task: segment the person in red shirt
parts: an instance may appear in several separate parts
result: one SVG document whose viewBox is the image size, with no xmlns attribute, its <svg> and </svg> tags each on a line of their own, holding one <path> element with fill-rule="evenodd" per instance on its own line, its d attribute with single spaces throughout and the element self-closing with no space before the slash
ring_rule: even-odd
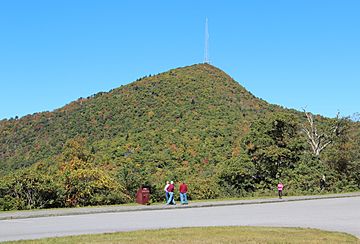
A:
<svg viewBox="0 0 360 244">
<path fill-rule="evenodd" d="M 176 204 L 174 198 L 174 183 L 172 180 L 167 188 L 167 190 L 169 194 L 169 198 L 167 204 L 168 205 L 172 204 L 174 205 Z"/>
<path fill-rule="evenodd" d="M 187 194 L 188 188 L 184 181 L 183 181 L 179 188 L 180 196 L 181 205 L 182 204 L 188 204 L 187 198 Z"/>
</svg>

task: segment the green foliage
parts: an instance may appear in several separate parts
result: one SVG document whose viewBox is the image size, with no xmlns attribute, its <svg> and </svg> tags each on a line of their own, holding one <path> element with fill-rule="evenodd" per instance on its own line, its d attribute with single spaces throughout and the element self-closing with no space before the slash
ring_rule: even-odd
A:
<svg viewBox="0 0 360 244">
<path fill-rule="evenodd" d="M 187 180 L 189 188 L 189 192 L 188 193 L 189 199 L 214 199 L 220 196 L 221 192 L 218 184 L 216 184 L 216 180 L 212 177 L 206 177 L 208 178 L 201 177 L 197 175 L 193 175 Z"/>
<path fill-rule="evenodd" d="M 134 153 L 138 153 L 140 158 L 151 157 L 157 159 L 160 151 L 165 159 L 178 159 L 182 157 L 194 158 L 199 161 L 207 159 L 215 163 L 221 161 L 224 157 L 224 151 L 231 154 L 231 144 L 244 134 L 243 127 L 247 122 L 264 114 L 269 106 L 266 102 L 257 99 L 223 72 L 209 65 L 194 65 L 146 78 L 106 93 L 100 93 L 88 98 L 82 98 L 64 107 L 53 112 L 39 113 L 14 120 L 6 120 L 0 121 L 0 163 L 8 170 L 31 165 L 41 160 L 51 158 L 61 153 L 65 142 L 77 136 L 86 137 L 88 145 L 93 145 L 105 140 L 121 141 L 120 148 L 126 144 L 130 145 L 122 154 L 130 156 Z M 118 148 L 114 148 L 114 155 L 106 155 L 113 157 L 118 157 L 120 152 Z M 170 145 L 174 145 L 175 149 L 170 149 Z"/>
<path fill-rule="evenodd" d="M 360 187 L 360 160 L 352 162 L 351 163 L 349 166 L 349 170 L 350 174 L 349 178 L 353 181 L 354 187 L 355 189 L 359 189 Z"/>
<path fill-rule="evenodd" d="M 65 161 L 61 164 L 62 181 L 65 190 L 64 195 L 65 206 L 83 206 L 90 205 L 109 204 L 122 203 L 129 199 L 124 192 L 123 187 L 100 168 L 95 166 L 91 161 L 92 157 L 88 152 L 84 146 L 85 142 L 83 138 L 78 138 L 68 141 L 65 146 L 63 157 Z"/>
<path fill-rule="evenodd" d="M 241 157 L 236 158 L 228 160 L 218 164 L 217 175 L 218 173 L 218 182 L 222 189 L 223 194 L 234 195 L 240 195 L 244 196 L 251 192 L 255 191 L 255 183 L 254 176 L 256 172 L 255 166 L 248 157 L 247 155 L 241 155 Z"/>
<path fill-rule="evenodd" d="M 256 170 L 255 177 L 256 182 L 262 186 L 260 187 L 271 188 L 275 184 L 276 180 L 282 176 L 282 172 L 287 169 L 292 169 L 295 167 L 299 160 L 304 147 L 302 142 L 298 135 L 298 130 L 295 118 L 285 114 L 274 114 L 273 116 L 267 119 L 262 119 L 254 122 L 251 127 L 248 135 L 244 139 L 244 149 L 254 164 Z"/>
<path fill-rule="evenodd" d="M 61 205 L 60 201 L 60 197 L 58 194 L 58 185 L 51 176 L 42 173 L 31 168 L 18 171 L 10 176 L 4 177 L 1 182 L 0 189 L 0 207 L 2 210 L 23 209 L 41 208 L 56 207 Z"/>
<path fill-rule="evenodd" d="M 177 183 L 184 180 L 189 184 L 189 197 L 193 199 L 204 199 L 222 196 L 236 196 L 273 191 L 278 180 L 285 182 L 285 193 L 319 192 L 319 176 L 327 174 L 327 191 L 340 191 L 357 189 L 360 185 L 360 122 L 347 121 L 346 129 L 316 160 L 309 156 L 310 149 L 299 127 L 305 121 L 302 113 L 272 105 L 254 96 L 222 71 L 208 64 L 200 64 L 172 70 L 158 75 L 142 78 L 128 85 L 106 92 L 102 92 L 87 98 L 82 98 L 52 112 L 39 113 L 12 120 L 0 120 L 0 206 L 4 209 L 15 209 L 123 203 L 134 199 L 137 189 L 142 185 L 150 186 L 152 201 L 162 201 L 164 197 L 163 188 L 166 180 L 173 180 Z M 337 121 L 317 116 L 319 130 L 328 130 Z M 28 200 L 26 194 L 12 194 L 20 185 L 24 186 L 23 191 L 34 188 L 33 196 L 39 196 L 37 200 Z"/>
<path fill-rule="evenodd" d="M 325 167 L 317 157 L 315 157 L 308 153 L 302 156 L 302 157 L 295 167 L 291 170 L 287 169 L 283 173 L 282 181 L 286 187 L 286 192 L 289 192 L 293 194 L 309 194 L 316 193 L 320 192 L 320 180 L 325 173 L 328 172 Z M 329 185 L 330 176 L 327 174 L 327 184 Z"/>
</svg>

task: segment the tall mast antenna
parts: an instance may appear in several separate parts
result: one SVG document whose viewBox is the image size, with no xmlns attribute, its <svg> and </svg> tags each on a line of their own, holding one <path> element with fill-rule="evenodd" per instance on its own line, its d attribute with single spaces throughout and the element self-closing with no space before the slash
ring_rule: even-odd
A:
<svg viewBox="0 0 360 244">
<path fill-rule="evenodd" d="M 208 19 L 206 16 L 205 31 L 205 41 L 204 58 L 204 63 L 210 64 L 208 63 L 210 63 L 209 56 L 209 41 L 208 24 Z"/>
</svg>

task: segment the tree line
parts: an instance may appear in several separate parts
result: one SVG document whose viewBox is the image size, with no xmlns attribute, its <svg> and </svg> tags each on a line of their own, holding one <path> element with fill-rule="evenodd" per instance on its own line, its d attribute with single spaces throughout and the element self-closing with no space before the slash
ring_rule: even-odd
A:
<svg viewBox="0 0 360 244">
<path fill-rule="evenodd" d="M 139 186 L 146 185 L 151 188 L 151 202 L 163 201 L 163 184 L 168 179 L 187 182 L 189 186 L 189 199 L 206 199 L 222 197 L 235 197 L 273 194 L 277 181 L 282 181 L 286 187 L 286 195 L 305 194 L 317 194 L 323 192 L 338 192 L 359 190 L 360 184 L 359 137 L 358 125 L 345 118 L 335 118 L 325 123 L 308 118 L 313 115 L 304 113 L 304 120 L 300 121 L 296 116 L 285 113 L 276 113 L 271 116 L 253 122 L 248 133 L 241 141 L 240 148 L 231 155 L 227 155 L 215 163 L 210 160 L 194 161 L 186 160 L 187 151 L 180 145 L 169 145 L 167 156 L 158 150 L 141 159 L 142 154 L 129 143 L 125 145 L 126 139 L 90 146 L 84 137 L 77 137 L 67 141 L 61 152 L 52 164 L 41 162 L 3 177 L 0 186 L 0 206 L 1 210 L 44 208 L 115 204 L 132 202 Z M 322 145 L 328 144 L 319 152 L 313 148 L 308 128 L 312 128 L 314 135 L 328 134 Z M 320 189 L 319 182 L 323 175 L 326 175 L 326 189 Z M 119 151 L 108 152 L 101 150 L 101 146 L 109 149 L 115 146 Z M 111 158 L 111 164 L 103 163 L 107 157 Z M 339 132 L 331 134 L 336 126 Z M 120 150 L 118 142 L 122 146 Z"/>
</svg>

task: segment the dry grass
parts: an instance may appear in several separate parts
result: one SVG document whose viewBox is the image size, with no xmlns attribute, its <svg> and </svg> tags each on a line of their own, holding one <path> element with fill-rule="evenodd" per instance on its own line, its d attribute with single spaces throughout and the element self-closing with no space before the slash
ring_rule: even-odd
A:
<svg viewBox="0 0 360 244">
<path fill-rule="evenodd" d="M 15 243 L 24 243 L 28 244 L 33 243 L 54 243 L 58 244 L 79 243 L 140 243 L 148 244 L 167 243 L 187 243 L 191 244 L 230 243 L 360 243 L 360 240 L 353 236 L 345 233 L 323 231 L 315 229 L 291 228 L 252 227 L 201 227 L 197 228 L 190 228 L 168 229 L 126 232 L 92 235 L 85 235 L 56 238 L 51 238 L 29 241 L 12 242 Z"/>
</svg>

